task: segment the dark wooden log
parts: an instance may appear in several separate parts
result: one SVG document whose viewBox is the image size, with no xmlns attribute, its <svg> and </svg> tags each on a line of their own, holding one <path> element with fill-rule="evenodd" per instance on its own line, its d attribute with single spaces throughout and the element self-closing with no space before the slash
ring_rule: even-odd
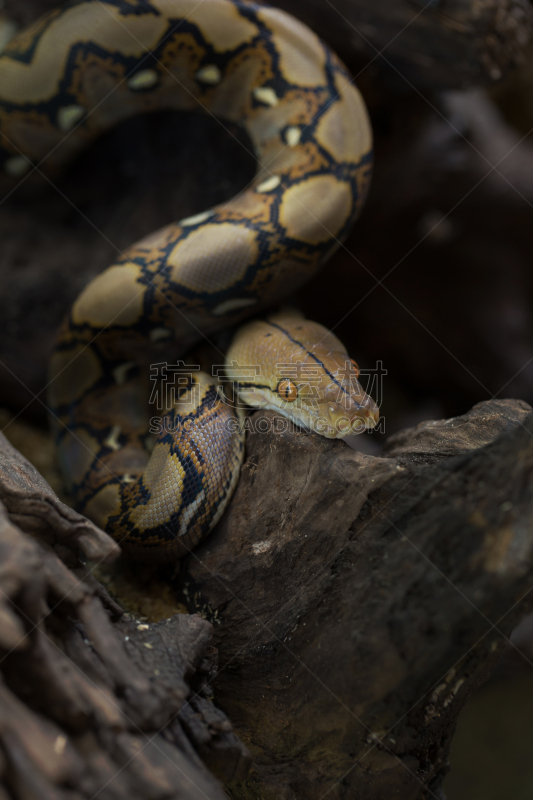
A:
<svg viewBox="0 0 533 800">
<path fill-rule="evenodd" d="M 530 475 L 533 468 L 533 419 L 528 405 L 517 401 L 491 401 L 456 419 L 425 423 L 392 437 L 379 459 L 303 432 L 270 433 L 272 414 L 256 414 L 241 482 L 225 521 L 188 560 L 183 577 L 184 595 L 214 624 L 221 662 L 211 646 L 211 625 L 199 616 L 180 615 L 151 625 L 128 618 L 81 566 L 74 573 L 57 555 L 74 564 L 83 523 L 95 559 L 110 558 L 114 546 L 70 509 L 71 537 L 64 532 L 65 516 L 60 516 L 58 536 L 51 536 L 61 504 L 25 459 L 0 439 L 0 497 L 12 506 L 0 508 L 0 546 L 3 567 L 0 577 L 0 689 L 0 743 L 6 764 L 0 780 L 13 797 L 149 797 L 224 797 L 206 765 L 227 784 L 232 797 L 295 800 L 363 795 L 366 799 L 439 797 L 456 717 L 469 694 L 490 672 L 516 620 L 531 606 L 527 594 L 533 570 Z M 44 494 L 52 501 L 53 515 L 37 526 L 33 507 Z M 254 753 L 254 770 L 246 782 L 233 782 L 245 773 L 249 758 L 231 725 Z M 39 538 L 35 541 L 14 524 L 15 517 Z M 213 680 L 222 712 L 211 703 Z"/>
<path fill-rule="evenodd" d="M 295 432 L 270 433 L 271 412 L 260 412 L 253 417 L 256 431 L 249 436 L 246 462 L 234 501 L 218 529 L 190 556 L 184 577 L 188 596 L 197 598 L 197 607 L 217 620 L 216 639 L 221 661 L 216 683 L 217 699 L 252 752 L 255 768 L 249 780 L 231 791 L 231 797 L 295 800 L 344 797 L 397 798 L 439 797 L 456 718 L 470 692 L 490 673 L 517 621 L 530 608 L 533 567 L 533 417 L 527 404 L 512 400 L 483 402 L 461 418 L 423 424 L 391 438 L 380 458 L 365 456 L 341 443 Z"/>
<path fill-rule="evenodd" d="M 201 617 L 179 614 L 155 624 L 141 623 L 127 616 L 79 561 L 79 552 L 101 563 L 117 556 L 119 547 L 104 533 L 59 500 L 42 477 L 0 434 L 0 754 L 0 796 L 24 799 L 80 800 L 84 798 L 186 798 L 190 800 L 224 800 L 221 780 L 228 782 L 246 775 L 250 755 L 237 738 L 225 714 L 213 705 L 209 680 L 215 670 L 217 653 L 211 645 L 212 625 Z M 73 572 L 60 557 L 78 568 Z"/>
<path fill-rule="evenodd" d="M 4 434 L 0 432 L 0 498 L 12 521 L 25 531 L 44 538 L 51 543 L 62 546 L 62 550 L 79 548 L 87 559 L 102 561 L 113 561 L 120 553 L 120 548 L 110 537 L 88 520 L 60 501 L 49 485 L 32 464 L 11 445 Z"/>
</svg>

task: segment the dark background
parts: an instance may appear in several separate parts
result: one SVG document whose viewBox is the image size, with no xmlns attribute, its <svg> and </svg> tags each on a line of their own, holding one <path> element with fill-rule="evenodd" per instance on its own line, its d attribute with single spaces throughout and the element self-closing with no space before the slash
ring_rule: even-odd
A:
<svg viewBox="0 0 533 800">
<path fill-rule="evenodd" d="M 375 136 L 375 175 L 368 203 L 352 234 L 325 270 L 292 299 L 307 315 L 334 329 L 364 370 L 381 361 L 386 371 L 382 408 L 386 434 L 373 434 L 366 446 L 377 453 L 383 436 L 426 419 L 461 415 L 478 402 L 494 397 L 516 397 L 533 404 L 533 272 L 531 264 L 533 237 L 533 53 L 525 65 L 494 87 L 445 90 L 416 85 L 383 60 L 353 58 L 350 63 L 370 109 Z M 28 182 L 0 202 L 0 403 L 33 423 L 45 427 L 44 393 L 46 365 L 58 324 L 81 288 L 122 250 L 149 231 L 227 199 L 244 187 L 254 173 L 254 163 L 240 143 L 247 144 L 243 132 L 202 116 L 161 113 L 126 123 L 102 138 L 57 181 Z M 526 622 L 515 636 L 516 649 L 509 647 L 494 678 L 470 701 L 462 715 L 452 754 L 452 772 L 445 786 L 450 800 L 521 800 L 533 796 L 533 626 Z"/>
</svg>

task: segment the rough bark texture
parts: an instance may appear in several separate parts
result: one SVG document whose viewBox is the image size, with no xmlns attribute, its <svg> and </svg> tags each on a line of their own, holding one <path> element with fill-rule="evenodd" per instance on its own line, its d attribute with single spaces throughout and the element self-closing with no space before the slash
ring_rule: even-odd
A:
<svg viewBox="0 0 533 800">
<path fill-rule="evenodd" d="M 42 477 L 0 434 L 0 710 L 0 796 L 28 800 L 81 800 L 85 798 L 186 798 L 190 800 L 223 800 L 225 792 L 206 764 L 225 782 L 246 775 L 249 758 L 226 717 L 213 705 L 208 681 L 216 670 L 216 650 L 211 646 L 212 626 L 198 616 L 178 615 L 157 624 L 141 624 L 127 617 L 76 557 L 78 549 L 98 562 L 116 557 L 119 548 L 108 536 L 59 501 Z"/>
<path fill-rule="evenodd" d="M 252 776 L 230 794 L 241 800 L 318 800 L 323 797 L 372 799 L 438 797 L 457 715 L 473 688 L 491 672 L 518 617 L 528 611 L 533 570 L 533 417 L 526 403 L 508 400 L 482 403 L 461 418 L 425 423 L 391 438 L 380 458 L 356 453 L 341 443 L 299 433 L 254 433 L 249 436 L 247 459 L 234 501 L 218 529 L 191 555 L 186 574 L 186 593 L 197 596 L 197 607 L 216 616 L 221 667 L 216 683 L 217 698 L 255 758 Z M 254 416 L 256 426 L 268 421 L 271 411 Z"/>
<path fill-rule="evenodd" d="M 441 786 L 457 715 L 474 688 L 489 675 L 517 621 L 530 608 L 533 567 L 533 414 L 525 402 L 492 400 L 459 418 L 424 423 L 391 437 L 378 458 L 351 449 L 343 443 L 296 431 L 273 432 L 271 412 L 255 413 L 239 488 L 221 524 L 184 565 L 179 583 L 194 615 L 179 614 L 150 625 L 127 616 L 77 558 L 78 549 L 99 561 L 115 557 L 116 546 L 108 537 L 58 500 L 36 470 L 0 435 L 0 786 L 0 797 L 64 800 L 178 798 L 256 800 L 310 800 L 363 797 L 367 800 L 443 798 Z M 211 683 L 222 711 L 213 705 Z"/>
</svg>

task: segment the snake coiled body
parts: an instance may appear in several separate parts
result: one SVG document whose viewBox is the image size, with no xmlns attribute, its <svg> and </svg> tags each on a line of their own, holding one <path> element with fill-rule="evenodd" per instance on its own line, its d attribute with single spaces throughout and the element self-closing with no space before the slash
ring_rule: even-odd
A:
<svg viewBox="0 0 533 800">
<path fill-rule="evenodd" d="M 181 388 L 180 403 L 164 408 L 165 427 L 156 437 L 150 434 L 149 367 L 182 354 L 204 334 L 258 314 L 296 289 L 322 266 L 348 232 L 365 199 L 371 166 L 371 135 L 365 107 L 344 66 L 324 43 L 304 25 L 280 10 L 242 0 L 85 0 L 67 3 L 13 39 L 0 58 L 0 169 L 14 180 L 38 165 L 52 175 L 102 132 L 131 115 L 162 109 L 199 110 L 244 126 L 259 160 L 253 184 L 228 202 L 165 227 L 133 245 L 123 257 L 90 283 L 77 299 L 62 328 L 51 364 L 49 400 L 54 417 L 59 454 L 67 485 L 81 510 L 133 551 L 183 554 L 217 522 L 235 486 L 243 449 L 242 436 L 235 432 L 235 411 L 222 400 L 216 381 L 200 373 Z M 260 359 L 273 334 L 293 350 L 283 356 L 318 363 L 331 396 L 331 386 L 344 386 L 338 372 L 346 354 L 340 342 L 320 328 L 290 317 L 271 322 L 272 330 L 251 328 L 240 345 Z M 259 382 L 268 406 L 282 409 L 276 358 L 270 353 Z M 374 420 L 375 411 L 359 386 L 354 395 L 359 417 Z M 253 406 L 249 385 L 241 387 Z M 233 347 L 233 361 L 245 351 Z"/>
</svg>

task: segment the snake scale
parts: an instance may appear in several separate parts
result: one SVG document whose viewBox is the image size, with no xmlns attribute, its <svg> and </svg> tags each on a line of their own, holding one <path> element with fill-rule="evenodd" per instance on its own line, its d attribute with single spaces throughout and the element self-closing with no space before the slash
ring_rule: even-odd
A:
<svg viewBox="0 0 533 800">
<path fill-rule="evenodd" d="M 264 312 L 309 279 L 327 260 L 347 234 L 364 201 L 371 172 L 371 132 L 364 103 L 341 61 L 312 31 L 285 12 L 246 0 L 75 0 L 50 13 L 13 38 L 0 56 L 0 170 L 14 182 L 36 166 L 53 176 L 104 131 L 132 115 L 164 109 L 201 111 L 243 126 L 255 149 L 259 169 L 251 184 L 229 202 L 169 225 L 141 240 L 83 290 L 63 323 L 50 366 L 49 404 L 53 415 L 60 463 L 67 486 L 80 510 L 115 537 L 134 557 L 163 559 L 188 552 L 218 522 L 236 484 L 243 455 L 243 436 L 235 406 L 226 399 L 216 378 L 198 371 L 181 378 L 176 395 L 163 407 L 161 430 L 150 432 L 150 366 L 173 363 L 203 336 Z M 238 330 L 226 356 L 226 373 L 247 405 L 271 408 L 326 436 L 341 438 L 361 427 L 373 428 L 379 412 L 357 381 L 357 369 L 340 341 L 325 328 L 287 311 L 251 321 Z M 310 368 L 313 381 L 297 373 Z"/>
</svg>

